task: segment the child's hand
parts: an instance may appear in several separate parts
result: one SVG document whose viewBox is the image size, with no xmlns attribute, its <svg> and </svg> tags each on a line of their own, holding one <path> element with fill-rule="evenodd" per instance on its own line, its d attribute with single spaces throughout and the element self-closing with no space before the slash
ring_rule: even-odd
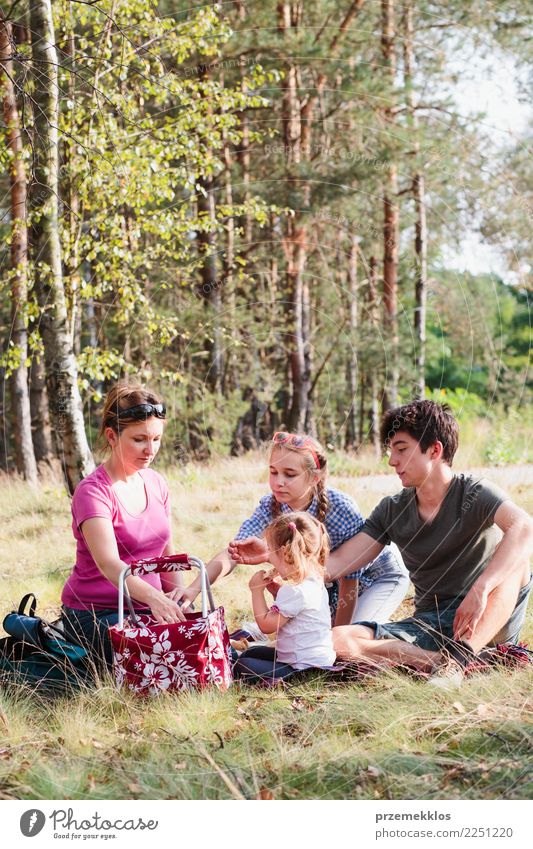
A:
<svg viewBox="0 0 533 849">
<path fill-rule="evenodd" d="M 167 593 L 166 592 L 167 597 L 175 601 L 183 612 L 187 611 L 191 606 L 198 593 L 193 589 L 191 592 L 190 588 L 179 587 Z"/>
<path fill-rule="evenodd" d="M 261 563 L 268 562 L 268 547 L 265 541 L 258 537 L 249 537 L 242 540 L 234 540 L 228 544 L 228 551 L 231 559 L 239 563 L 243 563 L 251 565 L 258 565 Z"/>
<path fill-rule="evenodd" d="M 266 577 L 268 581 L 265 585 L 268 592 L 272 595 L 274 599 L 276 598 L 279 590 L 283 583 L 282 579 L 275 569 L 273 569 L 266 573 Z"/>
<path fill-rule="evenodd" d="M 271 581 L 271 577 L 268 573 L 263 570 L 258 570 L 252 577 L 249 582 L 249 586 L 250 590 L 259 589 L 259 588 L 263 589 L 267 587 L 268 583 Z"/>
</svg>

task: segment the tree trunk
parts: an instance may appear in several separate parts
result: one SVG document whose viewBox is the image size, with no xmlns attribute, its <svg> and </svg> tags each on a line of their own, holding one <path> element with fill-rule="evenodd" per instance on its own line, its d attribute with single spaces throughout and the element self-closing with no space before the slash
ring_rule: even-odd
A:
<svg viewBox="0 0 533 849">
<path fill-rule="evenodd" d="M 52 469 L 57 459 L 54 450 L 50 420 L 48 398 L 46 387 L 45 372 L 43 360 L 34 355 L 30 370 L 30 383 L 29 387 L 30 395 L 31 418 L 32 434 L 35 457 L 40 469 L 44 465 Z"/>
<path fill-rule="evenodd" d="M 62 159 L 64 163 L 63 173 L 65 174 L 65 191 L 60 191 L 62 195 L 66 197 L 65 212 L 65 223 L 66 229 L 69 234 L 69 249 L 64 259 L 64 268 L 65 290 L 67 311 L 69 318 L 69 331 L 72 339 L 73 349 L 78 355 L 81 348 L 81 322 L 82 318 L 79 300 L 80 295 L 81 281 L 79 253 L 79 240 L 81 233 L 81 229 L 79 225 L 80 213 L 80 204 L 78 191 L 75 182 L 77 167 L 75 148 L 72 144 L 65 144 L 62 153 Z M 66 39 L 65 53 L 68 58 L 70 67 L 74 67 L 75 61 L 75 41 L 73 28 L 71 29 Z M 75 80 L 75 74 L 71 73 L 68 80 L 68 97 L 72 103 L 76 103 Z"/>
<path fill-rule="evenodd" d="M 369 427 L 370 440 L 376 454 L 379 455 L 380 451 L 379 428 L 379 411 L 378 388 L 378 380 L 375 368 L 371 368 L 368 379 L 370 394 Z M 368 312 L 369 318 L 372 328 L 377 328 L 378 323 L 377 308 L 377 259 L 371 255 L 369 263 L 369 274 L 367 295 L 368 303 Z"/>
<path fill-rule="evenodd" d="M 241 128 L 242 137 L 240 143 L 239 160 L 242 171 L 243 202 L 248 205 L 250 198 L 250 145 L 249 122 L 246 110 L 241 113 Z M 243 231 L 245 249 L 248 251 L 251 247 L 253 222 L 251 213 L 247 210 L 244 215 L 241 224 Z M 241 85 L 243 94 L 247 93 L 247 86 L 244 78 L 247 70 L 241 65 L 241 76 L 242 80 Z"/>
<path fill-rule="evenodd" d="M 311 391 L 311 378 L 313 367 L 313 351 L 311 343 L 312 315 L 310 286 L 308 278 L 302 277 L 302 333 L 304 368 L 304 379 L 306 386 L 306 406 L 304 424 L 304 431 L 312 436 L 316 437 L 316 426 L 314 415 L 313 394 Z"/>
<path fill-rule="evenodd" d="M 357 442 L 357 398 L 358 367 L 357 346 L 358 320 L 357 299 L 358 295 L 357 272 L 358 248 L 356 235 L 352 234 L 351 239 L 348 268 L 349 318 L 349 335 L 350 345 L 348 363 L 349 408 L 346 435 L 346 448 L 356 448 Z"/>
<path fill-rule="evenodd" d="M 293 217 L 287 220 L 287 230 L 283 243 L 286 261 L 287 343 L 289 354 L 291 389 L 290 405 L 285 414 L 287 426 L 291 431 L 304 431 L 306 423 L 310 377 L 306 370 L 305 350 L 306 346 L 305 330 L 303 273 L 306 259 L 307 230 L 301 219 L 301 215 L 297 210 Z M 296 65 L 288 64 L 282 83 L 283 94 L 281 108 L 282 129 L 286 159 L 286 180 L 290 191 L 298 189 L 298 183 L 293 176 L 293 167 L 301 162 L 301 152 L 302 118 L 298 93 L 298 78 Z M 291 3 L 286 0 L 278 5 L 278 28 L 284 32 L 299 25 L 299 16 Z"/>
<path fill-rule="evenodd" d="M 221 321 L 222 301 L 221 282 L 217 277 L 217 255 L 216 216 L 214 186 L 214 180 L 210 174 L 201 178 L 197 182 L 201 189 L 197 195 L 197 203 L 199 216 L 207 225 L 206 229 L 198 232 L 198 244 L 202 262 L 200 271 L 201 279 L 201 294 L 206 305 L 211 307 L 213 313 L 212 318 L 212 332 L 209 344 L 210 356 L 208 367 L 207 382 L 212 391 L 218 394 L 222 392 L 222 382 L 224 368 L 222 346 Z M 202 83 L 208 83 L 210 72 L 207 61 L 199 66 L 198 75 Z"/>
<path fill-rule="evenodd" d="M 271 212 L 269 216 L 269 270 L 268 274 L 269 284 L 269 303 L 271 328 L 277 329 L 279 325 L 278 318 L 277 301 L 279 285 L 279 262 L 277 249 L 279 245 L 279 219 Z"/>
<path fill-rule="evenodd" d="M 363 444 L 366 436 L 365 427 L 365 397 L 366 381 L 363 372 L 361 372 L 359 380 L 359 443 Z"/>
<path fill-rule="evenodd" d="M 287 427 L 294 432 L 304 431 L 305 426 L 310 380 L 306 367 L 305 351 L 308 340 L 305 335 L 303 271 L 306 257 L 306 231 L 304 227 L 297 228 L 291 219 L 288 224 L 288 234 L 284 241 L 287 263 L 286 278 L 287 282 L 289 317 L 289 326 L 287 337 L 289 352 L 290 372 L 292 387 L 292 394 L 287 419 Z"/>
<path fill-rule="evenodd" d="M 11 24 L 0 15 L 0 66 L 3 70 L 3 108 L 8 147 L 11 152 L 10 175 L 11 203 L 11 266 L 13 273 L 11 285 L 11 340 L 17 352 L 18 363 L 10 378 L 11 401 L 16 464 L 18 472 L 33 486 L 37 485 L 38 475 L 31 433 L 31 415 L 28 384 L 28 336 L 24 311 L 27 303 L 27 279 L 28 245 L 26 219 L 27 182 L 23 158 L 23 145 L 14 82 L 14 67 L 10 57 L 13 51 L 14 44 Z"/>
<path fill-rule="evenodd" d="M 217 277 L 216 243 L 215 226 L 215 203 L 213 181 L 211 176 L 197 180 L 203 191 L 198 191 L 198 210 L 200 218 L 208 224 L 208 228 L 198 233 L 198 244 L 202 262 L 200 271 L 201 281 L 201 293 L 206 305 L 212 308 L 211 324 L 212 328 L 211 340 L 209 344 L 210 356 L 208 367 L 207 381 L 213 392 L 220 393 L 222 388 L 223 364 L 222 346 L 220 326 L 222 305 L 221 284 Z"/>
<path fill-rule="evenodd" d="M 383 290 L 384 322 L 388 337 L 390 357 L 387 365 L 384 404 L 386 408 L 396 406 L 398 399 L 399 367 L 399 343 L 397 310 L 399 217 L 397 197 L 397 168 L 394 151 L 388 151 L 388 167 L 385 177 L 383 204 L 384 215 L 383 232 L 384 247 L 383 274 Z M 382 26 L 381 43 L 384 68 L 388 84 L 385 95 L 387 105 L 384 109 L 384 129 L 387 144 L 393 144 L 394 122 L 394 92 L 396 68 L 394 0 L 381 0 Z"/>
<path fill-rule="evenodd" d="M 10 457 L 10 432 L 9 427 L 10 423 L 4 407 L 4 393 L 0 393 L 0 420 L 1 424 L 0 437 L 0 472 L 9 473 Z M 5 384 L 5 367 L 0 365 L 0 385 Z"/>
<path fill-rule="evenodd" d="M 424 176 L 422 172 L 416 172 L 414 180 L 413 190 L 415 198 L 416 212 L 415 235 L 416 273 L 415 296 L 415 312 L 414 319 L 416 354 L 417 394 L 420 399 L 425 397 L 425 364 L 426 342 L 427 281 L 427 234 L 425 188 Z"/>
<path fill-rule="evenodd" d="M 417 394 L 418 398 L 424 398 L 425 392 L 426 309 L 427 297 L 427 236 L 425 182 L 424 175 L 419 161 L 420 147 L 418 136 L 418 123 L 413 94 L 414 42 L 413 31 L 413 7 L 412 0 L 408 0 L 404 8 L 404 80 L 406 101 L 408 109 L 408 120 L 414 141 L 415 168 L 412 186 L 416 214 L 414 247 L 415 255 L 415 299 L 414 320 L 415 342 L 415 367 Z"/>
<path fill-rule="evenodd" d="M 65 293 L 62 274 L 61 249 L 59 234 L 58 207 L 58 64 L 50 0 L 35 0 L 30 5 L 30 23 L 32 34 L 32 69 L 34 81 L 34 179 L 30 196 L 33 218 L 32 236 L 35 262 L 35 283 L 41 310 L 40 330 L 44 348 L 47 390 L 54 435 L 68 491 L 72 492 L 79 481 L 94 469 L 94 463 L 85 432 L 81 402 L 77 381 L 77 367 L 69 331 Z"/>
<path fill-rule="evenodd" d="M 229 215 L 226 226 L 226 249 L 224 263 L 224 287 L 226 291 L 226 306 L 232 346 L 227 358 L 223 381 L 223 390 L 226 394 L 229 389 L 235 389 L 239 387 L 239 374 L 236 354 L 238 341 L 236 323 L 236 307 L 234 273 L 235 261 L 235 228 L 234 217 Z M 229 142 L 225 138 L 224 149 L 225 173 L 225 202 L 230 210 L 233 206 L 232 160 Z"/>
</svg>

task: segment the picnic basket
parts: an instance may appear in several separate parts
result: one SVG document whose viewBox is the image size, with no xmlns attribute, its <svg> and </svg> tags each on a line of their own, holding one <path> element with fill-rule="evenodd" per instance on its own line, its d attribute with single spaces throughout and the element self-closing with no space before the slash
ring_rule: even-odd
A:
<svg viewBox="0 0 533 849">
<path fill-rule="evenodd" d="M 192 690 L 212 685 L 225 690 L 232 682 L 231 650 L 222 607 L 215 608 L 204 564 L 200 559 L 186 554 L 179 554 L 134 562 L 122 570 L 119 582 L 119 621 L 108 629 L 113 648 L 113 669 L 117 686 L 126 688 L 140 695 L 157 695 L 163 692 Z M 129 574 L 139 576 L 150 573 L 190 570 L 193 566 L 199 569 L 201 578 L 201 613 L 186 613 L 186 621 L 172 624 L 158 624 L 152 616 L 135 612 L 125 582 Z M 124 599 L 129 607 L 129 617 L 124 617 Z"/>
</svg>

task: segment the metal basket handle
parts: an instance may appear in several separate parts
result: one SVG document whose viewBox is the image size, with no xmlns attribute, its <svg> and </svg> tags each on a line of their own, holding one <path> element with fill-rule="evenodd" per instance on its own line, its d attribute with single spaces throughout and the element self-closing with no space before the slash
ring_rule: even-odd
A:
<svg viewBox="0 0 533 849">
<path fill-rule="evenodd" d="M 164 572 L 190 570 L 192 566 L 200 570 L 202 617 L 206 617 L 208 610 L 208 601 L 210 609 L 214 610 L 215 606 L 210 584 L 204 562 L 199 558 L 184 554 L 180 554 L 147 560 L 139 561 L 124 567 L 121 572 L 118 585 L 118 627 L 123 629 L 124 621 L 124 600 L 125 596 L 131 619 L 137 625 L 139 621 L 125 582 L 127 577 L 131 574 L 139 575 L 144 574 L 153 574 Z"/>
</svg>

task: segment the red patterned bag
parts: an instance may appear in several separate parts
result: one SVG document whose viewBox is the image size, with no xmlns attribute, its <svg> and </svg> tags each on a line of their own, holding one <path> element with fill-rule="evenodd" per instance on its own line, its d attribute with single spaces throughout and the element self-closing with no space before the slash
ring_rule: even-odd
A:
<svg viewBox="0 0 533 849">
<path fill-rule="evenodd" d="M 175 555 L 136 562 L 122 571 L 119 586 L 119 622 L 109 628 L 114 653 L 113 666 L 118 688 L 125 686 L 139 695 L 156 695 L 164 691 L 181 691 L 213 685 L 225 690 L 233 682 L 229 639 L 222 606 L 215 609 L 203 562 L 187 555 Z M 127 595 L 130 617 L 124 621 L 125 578 L 130 574 L 139 575 L 154 572 L 189 570 L 193 566 L 200 568 L 202 587 L 202 613 L 185 614 L 187 621 L 171 624 L 157 624 L 153 616 L 136 614 Z M 206 610 L 208 597 L 212 611 Z"/>
</svg>

